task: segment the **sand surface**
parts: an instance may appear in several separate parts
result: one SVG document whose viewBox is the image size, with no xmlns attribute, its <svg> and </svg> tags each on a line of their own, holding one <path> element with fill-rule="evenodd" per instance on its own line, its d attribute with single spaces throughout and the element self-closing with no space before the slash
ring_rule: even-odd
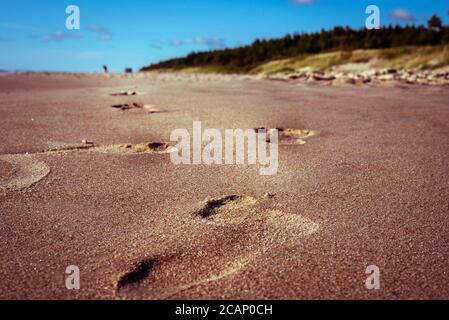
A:
<svg viewBox="0 0 449 320">
<path fill-rule="evenodd" d="M 0 81 L 0 260 L 0 298 L 5 299 L 85 299 L 288 299 L 355 298 L 370 299 L 449 298 L 449 88 L 443 87 L 409 86 L 340 86 L 295 84 L 234 77 L 140 76 L 128 78 L 87 75 L 30 74 L 1 76 Z M 174 166 L 166 151 L 171 131 L 176 128 L 191 129 L 193 120 L 201 120 L 205 128 L 289 128 L 279 146 L 280 164 L 278 174 L 260 177 L 257 166 Z M 65 272 L 67 265 L 78 265 L 81 272 L 81 289 L 77 291 L 65 289 Z M 381 289 L 372 291 L 365 289 L 365 268 L 375 264 L 381 269 Z M 118 104 L 129 104 L 129 109 L 111 108 Z M 131 94 L 112 96 L 122 90 Z M 296 143 L 288 143 L 294 138 L 302 138 Z"/>
</svg>

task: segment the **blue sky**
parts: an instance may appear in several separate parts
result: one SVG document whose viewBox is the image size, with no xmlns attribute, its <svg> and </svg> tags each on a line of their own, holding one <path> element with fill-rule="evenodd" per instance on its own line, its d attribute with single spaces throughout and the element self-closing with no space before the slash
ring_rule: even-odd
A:
<svg viewBox="0 0 449 320">
<path fill-rule="evenodd" d="M 150 63 L 196 51 L 227 47 L 233 47 L 250 43 L 257 38 L 272 38 L 295 32 L 309 32 L 341 25 L 348 25 L 355 28 L 363 27 L 366 19 L 365 8 L 370 4 L 376 4 L 381 8 L 381 24 L 422 24 L 435 12 L 448 24 L 449 0 L 253 0 L 89 0 L 62 1 L 58 0 L 0 0 L 0 69 L 14 70 L 83 71 L 100 71 L 103 64 L 107 64 L 112 71 L 122 71 L 126 67 L 137 69 Z M 81 30 L 65 30 L 66 7 L 71 4 L 78 5 L 81 13 Z"/>
</svg>

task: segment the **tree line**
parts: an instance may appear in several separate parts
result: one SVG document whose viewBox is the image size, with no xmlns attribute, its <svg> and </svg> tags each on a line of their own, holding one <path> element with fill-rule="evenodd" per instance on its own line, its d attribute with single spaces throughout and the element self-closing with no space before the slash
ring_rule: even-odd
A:
<svg viewBox="0 0 449 320">
<path fill-rule="evenodd" d="M 231 48 L 201 52 L 193 52 L 184 57 L 167 60 L 142 68 L 141 71 L 146 71 L 164 69 L 180 69 L 190 67 L 201 67 L 212 66 L 227 72 L 246 72 L 267 61 L 289 58 L 305 54 L 312 54 L 335 51 L 350 51 L 358 49 L 382 49 L 414 45 L 421 46 L 449 44 L 449 26 L 444 26 L 440 18 L 435 14 L 428 22 L 426 26 L 422 25 L 395 26 L 389 25 L 376 30 L 361 29 L 355 30 L 348 27 L 342 27 L 338 26 L 330 30 L 324 30 L 314 33 L 300 33 L 288 34 L 282 38 L 265 40 L 266 39 L 257 39 L 250 45 L 237 48 Z"/>
</svg>

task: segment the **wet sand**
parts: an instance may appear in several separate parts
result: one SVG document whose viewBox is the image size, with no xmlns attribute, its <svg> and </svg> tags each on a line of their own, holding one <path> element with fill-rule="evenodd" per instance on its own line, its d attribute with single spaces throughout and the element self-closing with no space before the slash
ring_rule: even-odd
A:
<svg viewBox="0 0 449 320">
<path fill-rule="evenodd" d="M 449 88 L 412 85 L 364 86 L 340 86 L 288 83 L 237 77 L 198 77 L 159 75 L 127 77 L 91 75 L 30 74 L 0 76 L 0 215 L 0 299 L 196 299 L 410 299 L 449 298 Z M 167 151 L 170 133 L 175 128 L 191 129 L 193 120 L 201 120 L 204 128 L 287 128 L 285 137 L 314 132 L 297 143 L 280 142 L 278 174 L 260 177 L 257 166 L 172 165 Z M 381 289 L 372 291 L 365 288 L 365 268 L 376 264 L 381 270 Z M 81 290 L 66 290 L 65 270 L 68 265 L 78 265 L 81 272 Z M 113 96 L 123 90 L 131 94 Z M 111 107 L 128 104 L 129 108 Z"/>
</svg>

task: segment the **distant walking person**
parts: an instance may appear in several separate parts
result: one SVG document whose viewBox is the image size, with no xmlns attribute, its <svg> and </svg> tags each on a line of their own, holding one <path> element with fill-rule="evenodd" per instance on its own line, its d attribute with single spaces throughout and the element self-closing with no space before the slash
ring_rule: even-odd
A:
<svg viewBox="0 0 449 320">
<path fill-rule="evenodd" d="M 108 67 L 105 65 L 103 65 L 103 69 L 105 73 L 108 73 Z"/>
</svg>

